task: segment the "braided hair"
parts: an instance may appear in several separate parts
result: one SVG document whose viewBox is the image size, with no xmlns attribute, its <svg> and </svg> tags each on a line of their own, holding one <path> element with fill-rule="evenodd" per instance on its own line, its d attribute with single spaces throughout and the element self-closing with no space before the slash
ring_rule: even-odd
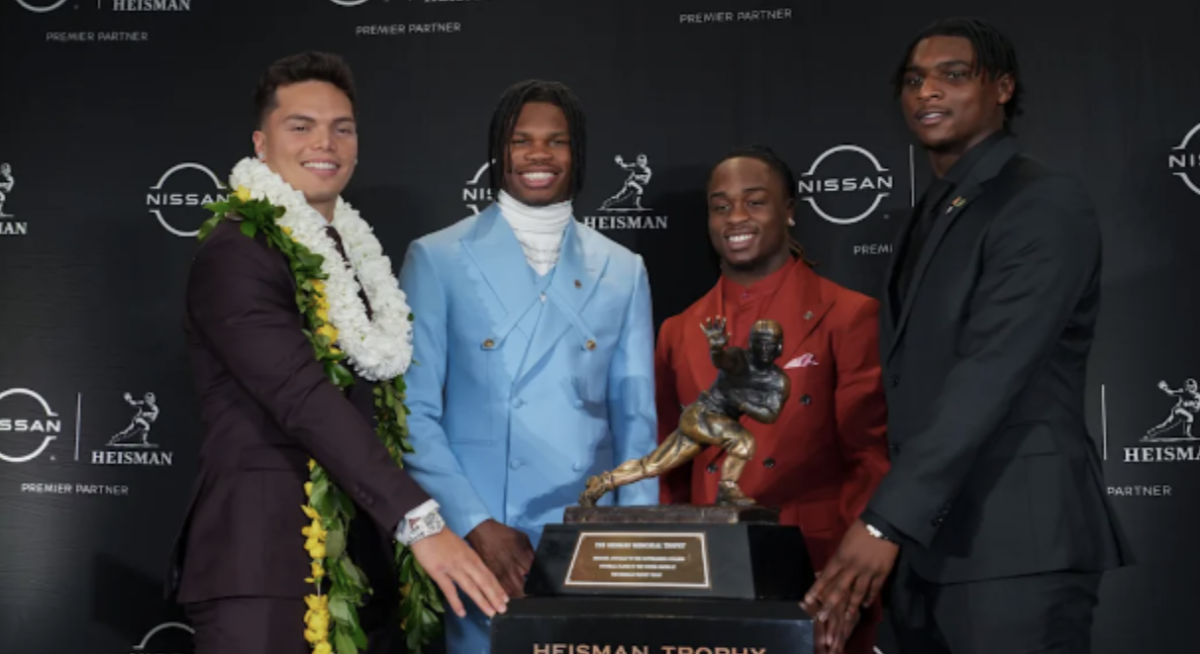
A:
<svg viewBox="0 0 1200 654">
<path fill-rule="evenodd" d="M 527 80 L 513 85 L 504 91 L 492 116 L 489 132 L 488 161 L 494 162 L 489 171 L 490 186 L 493 196 L 502 190 L 505 176 L 511 164 L 509 146 L 516 123 L 524 105 L 531 102 L 543 102 L 555 105 L 562 110 L 566 118 L 570 135 L 569 149 L 571 154 L 570 187 L 572 197 L 577 196 L 583 187 L 586 156 L 586 127 L 582 105 L 571 90 L 559 82 L 536 80 Z"/>
</svg>

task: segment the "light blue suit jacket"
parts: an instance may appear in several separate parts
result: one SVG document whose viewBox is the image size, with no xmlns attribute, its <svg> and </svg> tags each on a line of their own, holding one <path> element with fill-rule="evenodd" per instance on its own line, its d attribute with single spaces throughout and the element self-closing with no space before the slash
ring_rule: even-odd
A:
<svg viewBox="0 0 1200 654">
<path fill-rule="evenodd" d="M 568 223 L 558 264 L 543 278 L 530 267 L 512 229 L 494 204 L 485 211 L 411 243 L 399 279 L 414 314 L 414 363 L 406 374 L 410 440 L 416 452 L 405 457 L 407 470 L 438 503 L 449 528 L 462 537 L 488 517 L 526 533 L 536 547 L 545 524 L 562 522 L 564 507 L 576 504 L 588 477 L 649 453 L 657 446 L 653 371 L 654 341 L 649 284 L 641 257 L 573 219 Z M 642 505 L 658 504 L 657 478 L 620 488 L 599 504 Z"/>
</svg>

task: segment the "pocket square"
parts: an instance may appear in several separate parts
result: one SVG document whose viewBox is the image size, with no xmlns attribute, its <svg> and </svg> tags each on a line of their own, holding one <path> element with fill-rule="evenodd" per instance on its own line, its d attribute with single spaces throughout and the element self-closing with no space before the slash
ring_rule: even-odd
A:
<svg viewBox="0 0 1200 654">
<path fill-rule="evenodd" d="M 819 365 L 812 353 L 806 353 L 791 360 L 784 365 L 784 369 L 800 368 L 810 366 Z"/>
</svg>

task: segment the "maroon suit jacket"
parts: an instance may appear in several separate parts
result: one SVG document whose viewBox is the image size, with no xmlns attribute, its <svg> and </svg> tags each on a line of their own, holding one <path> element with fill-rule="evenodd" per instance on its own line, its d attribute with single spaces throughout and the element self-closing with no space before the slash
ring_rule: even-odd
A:
<svg viewBox="0 0 1200 654">
<path fill-rule="evenodd" d="M 379 600 L 390 599 L 397 591 L 391 559 L 392 535 L 404 514 L 430 498 L 393 460 L 374 432 L 372 385 L 359 377 L 345 394 L 329 381 L 303 331 L 302 318 L 295 301 L 295 286 L 286 258 L 259 238 L 244 237 L 235 223 L 222 222 L 202 245 L 192 264 L 187 286 L 184 326 L 204 427 L 196 482 L 172 555 L 167 592 L 181 603 L 236 596 L 299 598 L 312 590 L 303 580 L 311 571 L 301 530 L 309 521 L 301 511 L 310 456 L 323 466 L 359 509 L 348 539 L 349 554 L 368 576 Z"/>
</svg>

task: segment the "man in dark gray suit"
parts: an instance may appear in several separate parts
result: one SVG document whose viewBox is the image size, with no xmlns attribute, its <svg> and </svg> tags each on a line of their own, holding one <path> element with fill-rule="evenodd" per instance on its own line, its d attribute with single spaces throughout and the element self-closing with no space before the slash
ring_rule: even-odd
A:
<svg viewBox="0 0 1200 654">
<path fill-rule="evenodd" d="M 1100 459 L 1083 417 L 1086 368 L 1100 303 L 1101 234 L 1091 203 L 1080 183 L 1019 152 L 1008 125 L 1020 111 L 1021 86 L 1012 44 L 991 25 L 975 19 L 951 19 L 934 24 L 914 39 L 896 75 L 896 90 L 908 125 L 927 152 L 936 178 L 900 232 L 884 292 L 880 343 L 888 405 L 892 468 L 806 598 L 806 609 L 841 626 L 825 630 L 836 650 L 838 637 L 878 595 L 891 572 L 890 616 L 902 652 L 911 654 L 1068 653 L 1090 652 L 1090 629 L 1102 571 L 1133 563 L 1128 545 L 1106 499 Z"/>
<path fill-rule="evenodd" d="M 194 257 L 188 277 L 184 325 L 203 426 L 197 479 L 173 550 L 166 593 L 183 606 L 194 630 L 196 654 L 308 654 L 313 648 L 305 639 L 305 598 L 315 587 L 304 580 L 311 568 L 301 531 L 310 521 L 303 512 L 309 459 L 315 459 L 344 491 L 358 512 L 344 544 L 374 592 L 357 611 L 368 640 L 365 654 L 399 651 L 399 584 L 394 568 L 394 541 L 404 542 L 443 593 L 452 611 L 465 614 L 460 590 L 489 615 L 506 610 L 503 590 L 475 552 L 440 520 L 437 504 L 395 461 L 375 432 L 373 382 L 352 371 L 354 382 L 345 393 L 332 383 L 303 330 L 307 325 L 296 301 L 296 282 L 288 259 L 260 233 L 248 238 L 235 221 L 224 220 L 213 230 Z M 254 145 L 262 165 L 308 205 L 288 208 L 313 212 L 353 276 L 368 320 L 373 320 L 373 295 L 364 290 L 357 264 L 334 224 L 342 192 L 355 170 L 358 148 L 352 73 L 340 56 L 309 51 L 278 60 L 262 75 L 256 94 Z"/>
</svg>

